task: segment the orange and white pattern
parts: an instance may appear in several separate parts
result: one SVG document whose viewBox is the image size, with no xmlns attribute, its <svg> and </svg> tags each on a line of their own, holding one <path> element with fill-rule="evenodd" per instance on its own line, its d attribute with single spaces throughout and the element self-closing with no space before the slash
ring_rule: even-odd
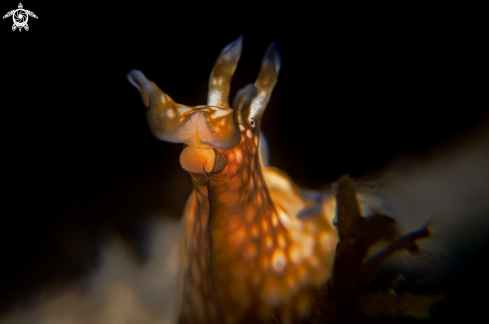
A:
<svg viewBox="0 0 489 324">
<path fill-rule="evenodd" d="M 257 80 L 239 91 L 231 109 L 228 103 L 229 86 L 241 53 L 242 41 L 241 37 L 223 49 L 211 73 L 207 106 L 189 107 L 177 104 L 139 71 L 131 71 L 128 75 L 129 81 L 139 89 L 144 103 L 148 108 L 148 120 L 153 134 L 162 140 L 186 144 L 180 158 L 181 166 L 191 174 L 194 188 L 184 213 L 185 231 L 182 311 L 180 323 L 232 323 L 269 322 L 275 319 L 282 323 L 295 323 L 308 314 L 309 306 L 308 290 L 325 283 L 330 278 L 338 236 L 333 224 L 336 211 L 335 197 L 323 195 L 321 200 L 311 201 L 301 195 L 301 191 L 282 171 L 262 165 L 260 154 L 260 127 L 261 119 L 276 81 L 280 67 L 280 57 L 275 44 L 271 44 L 265 54 Z"/>
</svg>

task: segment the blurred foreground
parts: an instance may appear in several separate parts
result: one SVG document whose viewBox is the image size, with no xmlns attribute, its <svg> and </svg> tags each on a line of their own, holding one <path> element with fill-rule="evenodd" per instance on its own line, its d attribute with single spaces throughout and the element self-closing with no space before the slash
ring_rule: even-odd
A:
<svg viewBox="0 0 489 324">
<path fill-rule="evenodd" d="M 150 232 L 151 238 L 147 251 L 148 259 L 142 267 L 133 252 L 119 240 L 115 240 L 106 244 L 102 250 L 100 268 L 92 277 L 57 290 L 52 290 L 41 293 L 35 302 L 29 306 L 18 307 L 10 314 L 0 320 L 1 324 L 19 324 L 23 323 L 54 324 L 151 323 L 175 323 L 179 313 L 180 269 L 179 244 L 180 238 L 180 223 L 168 221 L 155 221 Z"/>
</svg>

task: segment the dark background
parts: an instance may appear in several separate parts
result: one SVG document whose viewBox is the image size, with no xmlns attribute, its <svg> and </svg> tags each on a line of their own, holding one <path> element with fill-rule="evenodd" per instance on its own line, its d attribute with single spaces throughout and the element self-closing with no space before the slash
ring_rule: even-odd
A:
<svg viewBox="0 0 489 324">
<path fill-rule="evenodd" d="M 262 3 L 242 3 L 240 7 L 204 6 L 200 9 L 187 2 L 178 8 L 168 1 L 159 1 L 157 5 L 140 1 L 130 4 L 44 4 L 23 1 L 24 8 L 33 11 L 40 19 L 29 18 L 30 31 L 11 32 L 12 18 L 1 20 L 0 30 L 1 54 L 1 135 L 2 185 L 0 225 L 0 305 L 3 309 L 40 288 L 87 274 L 96 264 L 99 242 L 109 232 L 117 232 L 138 249 L 143 239 L 141 232 L 148 218 L 164 214 L 178 217 L 191 189 L 189 177 L 179 167 L 180 145 L 161 142 L 152 137 L 146 122 L 144 108 L 137 91 L 125 80 L 128 70 L 139 69 L 177 102 L 189 105 L 206 104 L 208 75 L 220 51 L 227 43 L 244 33 L 244 49 L 232 86 L 231 97 L 243 86 L 255 80 L 264 51 L 270 42 L 276 41 L 282 54 L 282 71 L 263 120 L 263 130 L 270 144 L 271 164 L 285 171 L 302 187 L 316 188 L 347 173 L 357 177 L 379 169 L 394 157 L 405 154 L 422 155 L 440 143 L 457 137 L 474 126 L 487 112 L 489 106 L 487 46 L 488 22 L 476 16 L 477 8 L 464 13 L 457 8 L 395 7 L 317 7 L 298 4 L 288 7 L 284 3 L 267 6 Z M 1 6 L 2 15 L 18 6 L 18 2 L 4 1 Z"/>
</svg>

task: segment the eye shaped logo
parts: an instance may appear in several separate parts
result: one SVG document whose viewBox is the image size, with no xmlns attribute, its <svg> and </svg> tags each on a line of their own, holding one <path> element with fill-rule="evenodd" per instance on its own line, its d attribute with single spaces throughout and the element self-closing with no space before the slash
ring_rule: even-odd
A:
<svg viewBox="0 0 489 324">
<path fill-rule="evenodd" d="M 23 27 L 27 32 L 29 29 L 29 27 L 27 23 L 28 21 L 29 16 L 30 16 L 37 19 L 39 17 L 32 12 L 28 10 L 23 9 L 23 4 L 19 2 L 18 9 L 16 9 L 12 10 L 3 16 L 3 19 L 12 16 L 14 24 L 12 26 L 12 30 L 14 31 L 18 28 L 20 33 Z"/>
</svg>

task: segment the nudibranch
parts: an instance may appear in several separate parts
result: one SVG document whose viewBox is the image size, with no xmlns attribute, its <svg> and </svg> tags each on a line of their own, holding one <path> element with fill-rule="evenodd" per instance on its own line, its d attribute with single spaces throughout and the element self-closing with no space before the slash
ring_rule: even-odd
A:
<svg viewBox="0 0 489 324">
<path fill-rule="evenodd" d="M 272 43 L 266 51 L 256 81 L 239 90 L 231 108 L 228 103 L 230 83 L 242 51 L 242 36 L 222 50 L 211 72 L 207 105 L 193 107 L 177 104 L 154 83 L 137 70 L 130 71 L 127 78 L 140 92 L 144 105 L 148 107 L 147 116 L 152 133 L 160 140 L 185 144 L 180 159 L 181 166 L 191 175 L 194 188 L 184 209 L 184 251 L 183 296 L 180 323 L 296 323 L 309 313 L 310 306 L 309 290 L 324 284 L 331 276 L 338 235 L 333 223 L 336 212 L 336 198 L 325 194 L 305 195 L 281 170 L 263 165 L 260 154 L 260 129 L 261 119 L 277 79 L 280 66 L 280 57 L 276 44 Z"/>
</svg>

